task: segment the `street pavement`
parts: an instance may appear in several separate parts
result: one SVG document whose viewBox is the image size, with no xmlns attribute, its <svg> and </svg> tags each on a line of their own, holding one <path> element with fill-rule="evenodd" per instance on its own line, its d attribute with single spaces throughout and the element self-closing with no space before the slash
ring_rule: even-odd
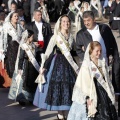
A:
<svg viewBox="0 0 120 120">
<path fill-rule="evenodd" d="M 38 108 L 32 105 L 27 105 L 24 107 L 21 106 L 16 102 L 8 99 L 8 96 L 9 88 L 0 88 L 0 120 L 57 120 L 56 114 L 57 116 L 57 111 L 49 111 L 41 110 Z M 118 45 L 119 53 L 120 51 L 120 37 L 119 39 L 117 38 L 118 34 L 118 31 L 114 30 L 116 31 L 113 31 L 113 33 L 116 39 L 116 41 Z M 52 24 L 52 28 L 54 25 L 55 24 Z M 117 108 L 117 103 L 116 106 Z"/>
</svg>

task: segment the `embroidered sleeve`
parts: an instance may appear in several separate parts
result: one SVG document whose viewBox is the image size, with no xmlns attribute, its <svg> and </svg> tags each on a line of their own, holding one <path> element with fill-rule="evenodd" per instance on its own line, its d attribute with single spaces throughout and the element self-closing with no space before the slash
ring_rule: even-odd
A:
<svg viewBox="0 0 120 120">
<path fill-rule="evenodd" d="M 7 36 L 8 32 L 6 31 L 8 31 L 7 26 L 7 24 L 4 24 L 3 27 L 3 50 L 6 51 L 7 45 L 8 40 L 7 42 Z"/>
<path fill-rule="evenodd" d="M 53 35 L 50 40 L 46 50 L 45 54 L 41 54 L 41 68 L 45 67 L 44 66 L 44 64 L 49 57 L 52 52 L 54 47 L 56 44 L 56 39 L 55 41 L 56 36 L 54 35 Z"/>
<path fill-rule="evenodd" d="M 49 43 L 46 50 L 45 55 L 47 58 L 48 60 L 48 58 L 52 52 L 54 47 L 56 44 L 55 36 L 53 35 L 49 42 Z"/>
<path fill-rule="evenodd" d="M 49 69 L 49 68 L 51 64 L 51 62 L 53 58 L 55 49 L 56 49 L 56 46 L 54 46 L 54 48 L 52 52 L 49 56 L 47 60 L 45 61 L 44 66 L 45 69 Z"/>
</svg>

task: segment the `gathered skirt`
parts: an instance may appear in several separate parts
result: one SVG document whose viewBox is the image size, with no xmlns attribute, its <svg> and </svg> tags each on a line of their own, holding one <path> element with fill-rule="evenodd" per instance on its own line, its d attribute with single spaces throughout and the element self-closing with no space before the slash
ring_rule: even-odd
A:
<svg viewBox="0 0 120 120">
<path fill-rule="evenodd" d="M 22 78 L 21 78 L 19 82 L 15 80 L 17 79 L 16 78 L 18 74 L 16 73 L 14 73 L 13 76 L 12 81 L 9 92 L 8 97 L 9 99 L 17 101 L 26 102 L 32 102 L 34 98 L 34 92 L 30 92 L 25 90 L 24 88 L 23 90 L 23 82 L 24 82 Z"/>
<path fill-rule="evenodd" d="M 73 102 L 69 112 L 67 120 L 88 120 L 87 114 L 86 111 L 86 104 L 82 104 L 75 102 Z"/>
<path fill-rule="evenodd" d="M 107 93 L 97 80 L 95 79 L 94 81 L 95 83 L 97 95 L 97 102 L 98 100 L 97 109 L 97 113 L 96 113 L 94 118 L 89 118 L 87 117 L 87 113 L 86 104 L 82 104 L 75 102 L 74 101 L 71 107 L 68 115 L 68 119 L 66 120 L 118 120 L 118 119 L 115 107 L 112 103 Z"/>
<path fill-rule="evenodd" d="M 7 57 L 5 59 L 5 65 L 7 73 L 11 79 L 13 76 L 13 75 L 15 68 L 16 59 L 17 57 L 19 44 L 15 41 L 13 41 L 11 40 L 8 45 L 8 46 L 6 54 Z"/>
<path fill-rule="evenodd" d="M 14 71 L 14 73 L 12 79 L 12 84 L 11 84 L 9 93 L 8 98 L 14 100 L 21 102 L 33 102 L 35 92 L 37 87 L 37 83 L 35 83 L 36 77 L 37 79 L 38 74 L 37 70 L 36 70 L 30 61 L 25 59 L 23 63 L 23 69 L 22 67 L 23 72 L 19 80 L 19 78 L 16 78 L 19 74 Z"/>
<path fill-rule="evenodd" d="M 46 83 L 42 85 L 42 91 L 40 92 L 39 88 L 39 84 L 38 86 L 35 95 L 33 104 L 38 107 L 41 108 L 49 110 L 69 110 L 72 103 L 71 98 L 72 100 L 72 93 L 76 78 L 76 75 L 73 69 L 64 56 L 65 55 L 60 54 L 56 54 L 53 58 L 49 69 L 45 76 L 46 78 Z"/>
</svg>

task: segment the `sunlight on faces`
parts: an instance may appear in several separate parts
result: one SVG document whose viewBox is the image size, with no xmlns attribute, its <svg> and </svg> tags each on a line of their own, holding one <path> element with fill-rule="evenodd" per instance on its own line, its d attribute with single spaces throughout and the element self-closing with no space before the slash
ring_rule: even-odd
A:
<svg viewBox="0 0 120 120">
<path fill-rule="evenodd" d="M 18 13 L 14 13 L 12 16 L 11 20 L 13 23 L 17 23 L 18 21 L 19 16 Z"/>
<path fill-rule="evenodd" d="M 93 29 L 95 24 L 95 19 L 90 18 L 92 17 L 86 17 L 88 18 L 83 18 L 84 24 L 85 25 L 87 29 Z"/>
<path fill-rule="evenodd" d="M 29 42 L 32 42 L 33 40 L 33 35 L 29 38 Z"/>
<path fill-rule="evenodd" d="M 11 4 L 11 11 L 16 11 L 17 9 L 17 8 L 16 4 Z"/>
<path fill-rule="evenodd" d="M 102 51 L 101 46 L 95 46 L 95 47 L 92 52 L 91 55 L 93 58 L 98 59 L 100 58 L 101 54 Z"/>
<path fill-rule="evenodd" d="M 63 29 L 64 30 L 68 30 L 70 27 L 70 22 L 69 18 L 65 16 L 65 18 L 64 16 L 61 20 L 61 22 L 60 26 L 61 30 Z"/>
<path fill-rule="evenodd" d="M 35 21 L 40 22 L 42 18 L 42 13 L 40 12 L 36 12 L 35 11 L 34 16 Z"/>
<path fill-rule="evenodd" d="M 86 1 L 84 4 L 85 9 L 86 8 L 90 7 L 89 6 L 89 5 Z"/>
</svg>

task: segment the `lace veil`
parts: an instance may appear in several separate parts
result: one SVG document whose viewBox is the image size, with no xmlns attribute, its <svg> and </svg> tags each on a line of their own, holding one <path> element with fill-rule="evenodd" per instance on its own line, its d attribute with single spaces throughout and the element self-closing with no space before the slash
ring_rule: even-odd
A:
<svg viewBox="0 0 120 120">
<path fill-rule="evenodd" d="M 22 34 L 22 38 L 20 44 L 19 45 L 17 57 L 15 67 L 15 71 L 17 74 L 18 70 L 18 64 L 20 52 L 20 48 L 23 43 L 25 43 L 28 37 L 28 31 L 26 29 Z"/>
</svg>

